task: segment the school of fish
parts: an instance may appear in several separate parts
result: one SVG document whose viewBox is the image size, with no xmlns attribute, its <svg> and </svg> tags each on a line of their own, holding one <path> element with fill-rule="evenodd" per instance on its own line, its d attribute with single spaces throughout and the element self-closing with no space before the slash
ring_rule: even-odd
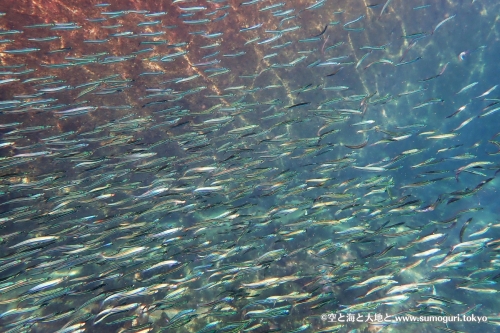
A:
<svg viewBox="0 0 500 333">
<path fill-rule="evenodd" d="M 488 0 L 446 1 L 359 0 L 339 1 L 218 0 L 116 1 L 109 3 L 73 1 L 5 2 L 0 7 L 0 332 L 113 332 L 128 333 L 165 332 L 232 333 L 241 332 L 497 332 L 500 322 L 498 294 L 500 277 L 500 226 L 498 203 L 500 156 L 500 71 L 496 59 L 500 31 L 495 21 L 500 4 Z M 483 322 L 449 322 L 401 323 L 398 316 L 457 316 L 483 316 Z M 384 321 L 359 320 L 382 314 Z"/>
</svg>

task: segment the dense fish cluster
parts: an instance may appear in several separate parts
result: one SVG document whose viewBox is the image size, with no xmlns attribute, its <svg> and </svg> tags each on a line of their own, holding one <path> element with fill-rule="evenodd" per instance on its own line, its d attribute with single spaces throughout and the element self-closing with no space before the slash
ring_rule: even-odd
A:
<svg viewBox="0 0 500 333">
<path fill-rule="evenodd" d="M 497 1 L 456 1 L 388 0 L 374 1 L 172 0 L 104 3 L 75 1 L 0 2 L 0 332 L 202 332 L 495 332 L 500 324 L 498 295 L 500 275 L 500 227 L 498 201 L 500 89 L 499 85 Z M 482 318 L 488 322 L 442 322 L 401 323 L 398 316 Z"/>
</svg>

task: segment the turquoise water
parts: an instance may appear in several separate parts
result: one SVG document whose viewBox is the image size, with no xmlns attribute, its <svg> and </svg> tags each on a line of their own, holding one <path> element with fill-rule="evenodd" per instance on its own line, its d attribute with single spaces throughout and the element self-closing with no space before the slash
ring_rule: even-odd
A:
<svg viewBox="0 0 500 333">
<path fill-rule="evenodd" d="M 497 199 L 499 90 L 497 4 L 492 1 L 377 1 L 315 2 L 290 1 L 285 3 L 258 1 L 141 2 L 0 4 L 0 155 L 0 332 L 485 332 L 498 330 L 498 210 Z M 414 317 L 423 322 L 398 322 Z"/>
</svg>

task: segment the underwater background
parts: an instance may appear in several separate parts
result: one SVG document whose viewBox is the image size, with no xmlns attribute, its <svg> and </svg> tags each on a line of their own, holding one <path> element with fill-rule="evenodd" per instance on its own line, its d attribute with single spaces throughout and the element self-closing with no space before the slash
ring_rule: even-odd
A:
<svg viewBox="0 0 500 333">
<path fill-rule="evenodd" d="M 159 1 L 22 1 L 0 0 L 0 332 L 499 332 L 500 229 L 497 174 L 500 169 L 499 2 L 492 0 L 371 0 L 271 1 L 267 0 Z"/>
</svg>

